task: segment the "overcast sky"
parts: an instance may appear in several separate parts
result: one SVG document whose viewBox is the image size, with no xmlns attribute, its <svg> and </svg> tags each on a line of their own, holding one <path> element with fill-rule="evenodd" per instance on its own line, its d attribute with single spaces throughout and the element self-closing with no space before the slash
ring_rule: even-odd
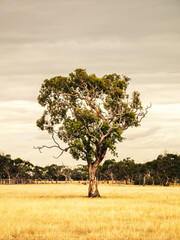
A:
<svg viewBox="0 0 180 240">
<path fill-rule="evenodd" d="M 50 144 L 50 136 L 46 133 L 40 131 L 36 126 L 36 121 L 41 115 L 43 110 L 37 103 L 38 92 L 44 79 L 60 75 L 66 76 L 76 68 L 85 68 L 88 73 L 95 73 L 98 77 L 111 73 L 124 74 L 132 79 L 128 91 L 137 90 L 141 93 L 142 102 L 144 106 L 152 102 L 152 107 L 140 127 L 130 129 L 124 132 L 125 141 L 117 146 L 120 160 L 126 157 L 131 157 L 137 162 L 144 162 L 152 160 L 165 151 L 180 154 L 180 40 L 180 0 L 62 0 L 0 0 L 0 151 L 11 155 L 13 159 L 19 157 L 41 166 L 54 163 L 72 166 L 81 162 L 74 161 L 67 152 L 58 160 L 53 158 L 54 152 L 47 150 L 41 154 L 32 147 L 44 144 Z M 113 157 L 108 153 L 106 159 Z"/>
</svg>

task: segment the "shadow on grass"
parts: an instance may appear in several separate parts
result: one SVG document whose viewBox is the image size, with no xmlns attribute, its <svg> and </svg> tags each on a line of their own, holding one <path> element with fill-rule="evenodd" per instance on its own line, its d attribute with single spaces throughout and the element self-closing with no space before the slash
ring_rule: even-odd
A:
<svg viewBox="0 0 180 240">
<path fill-rule="evenodd" d="M 50 195 L 45 195 L 41 196 L 36 196 L 37 198 L 44 199 L 90 199 L 94 200 L 92 199 L 96 200 L 109 199 L 133 199 L 138 197 L 135 196 L 122 196 L 124 195 L 118 196 L 107 196 L 93 197 L 95 198 L 91 197 L 90 197 L 82 195 L 58 195 L 54 196 Z"/>
</svg>

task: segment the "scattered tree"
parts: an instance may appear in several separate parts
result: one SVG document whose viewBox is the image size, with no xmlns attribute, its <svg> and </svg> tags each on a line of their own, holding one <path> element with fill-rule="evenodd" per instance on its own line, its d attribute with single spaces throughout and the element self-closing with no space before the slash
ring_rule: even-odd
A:
<svg viewBox="0 0 180 240">
<path fill-rule="evenodd" d="M 127 158 L 121 161 L 116 162 L 114 159 L 105 161 L 99 165 L 98 170 L 98 180 L 109 181 L 109 180 L 114 181 L 121 181 L 126 182 L 132 184 L 147 185 L 163 185 L 167 186 L 171 184 L 176 184 L 180 183 L 180 155 L 168 153 L 163 154 L 165 155 L 160 155 L 154 160 L 149 162 L 143 163 L 134 163 L 133 159 Z M 61 166 L 54 164 L 45 167 L 35 166 L 31 163 L 29 161 L 25 161 L 19 158 L 12 160 L 9 155 L 0 155 L 0 180 L 6 179 L 5 183 L 26 183 L 30 182 L 47 180 L 54 181 L 68 181 L 72 179 L 75 180 L 88 180 L 88 165 L 79 165 L 75 168 L 71 169 L 66 166 L 62 165 Z"/>
<path fill-rule="evenodd" d="M 12 175 L 15 181 L 19 180 L 17 179 L 22 179 L 26 180 L 30 178 L 30 175 L 31 177 L 33 173 L 33 169 L 34 165 L 28 161 L 25 161 L 20 158 L 16 158 L 18 159 L 13 160 L 13 175 Z"/>
<path fill-rule="evenodd" d="M 72 170 L 72 179 L 75 180 L 87 180 L 88 178 L 88 169 L 87 165 L 78 165 L 77 167 Z"/>
<path fill-rule="evenodd" d="M 0 168 L 2 169 L 4 173 L 3 175 L 7 178 L 8 178 L 9 184 L 12 177 L 12 170 L 13 162 L 11 158 L 11 155 L 7 154 L 7 155 L 2 154 L 4 155 L 0 155 Z"/>
</svg>

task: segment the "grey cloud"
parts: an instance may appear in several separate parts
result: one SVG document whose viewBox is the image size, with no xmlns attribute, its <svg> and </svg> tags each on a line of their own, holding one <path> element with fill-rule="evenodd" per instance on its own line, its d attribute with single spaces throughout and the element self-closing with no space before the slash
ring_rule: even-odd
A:
<svg viewBox="0 0 180 240">
<path fill-rule="evenodd" d="M 35 138 L 37 140 L 49 141 L 51 138 L 52 137 L 48 134 L 43 132 L 43 133 L 38 134 Z"/>
<path fill-rule="evenodd" d="M 42 39 L 52 40 L 57 38 L 66 40 L 70 38 L 78 39 L 87 38 L 92 38 L 97 39 L 107 37 L 105 38 L 120 37 L 133 41 L 133 38 L 140 38 L 145 35 L 159 34 L 159 32 L 166 33 L 172 33 L 180 29 L 176 22 L 179 20 L 179 13 L 178 8 L 180 5 L 178 1 L 158 0 L 145 1 L 141 0 L 131 1 L 122 1 L 116 0 L 110 1 L 106 0 L 100 1 L 82 1 L 36 1 L 26 2 L 18 1 L 14 2 L 10 1 L 4 1 L 1 10 L 1 20 L 2 24 L 1 29 L 6 33 L 7 29 L 11 30 L 12 36 L 17 35 L 22 32 L 27 36 L 33 35 L 35 40 L 41 36 Z"/>
<path fill-rule="evenodd" d="M 143 139 L 145 139 L 147 137 L 151 137 L 161 129 L 161 127 L 159 126 L 154 126 L 156 127 L 151 127 L 151 128 L 147 130 L 142 132 L 143 131 L 141 131 L 137 133 L 132 134 L 128 134 L 127 140 L 128 139 L 130 141 L 136 140 L 140 138 Z"/>
<path fill-rule="evenodd" d="M 40 117 L 41 112 L 40 114 L 41 107 L 36 104 L 32 102 L 18 101 L 3 101 L 5 102 L 0 102 L 0 120 L 1 124 L 7 124 L 5 125 L 12 124 L 16 125 L 22 124 L 26 125 L 31 124 L 32 126 L 33 122 L 35 126 L 36 125 L 36 121 L 38 117 Z"/>
<path fill-rule="evenodd" d="M 178 138 L 177 137 L 173 137 L 172 136 L 171 141 L 170 141 L 166 139 L 165 140 L 163 136 L 161 137 L 156 138 L 158 139 L 153 140 L 153 139 L 146 141 L 143 143 L 142 142 L 138 144 L 137 142 L 136 147 L 137 149 L 150 150 L 159 149 L 159 154 L 166 149 L 166 150 L 170 152 L 171 151 L 177 151 L 179 148 L 180 143 Z"/>
<path fill-rule="evenodd" d="M 143 73 L 129 73 L 130 78 L 131 76 L 132 82 L 134 82 L 140 87 L 146 85 L 148 85 L 149 88 L 155 92 L 157 91 L 164 90 L 165 90 L 166 87 L 168 87 L 168 89 L 175 89 L 179 88 L 180 80 L 180 72 L 175 73 L 166 71 L 162 72 L 158 71 L 160 72 L 149 73 L 151 72 Z"/>
<path fill-rule="evenodd" d="M 157 104 L 162 105 L 169 105 L 173 106 L 173 104 L 175 104 L 180 103 L 180 96 L 179 92 L 180 88 L 180 81 L 176 78 L 173 79 L 173 74 L 172 77 L 169 77 L 169 81 L 168 83 L 168 78 L 166 77 L 159 78 L 158 75 L 152 77 L 152 81 L 147 74 L 147 79 L 144 75 L 144 81 L 143 83 L 142 78 L 138 77 L 132 77 L 132 79 L 131 83 L 129 86 L 130 93 L 134 90 L 138 90 L 140 92 L 142 100 L 143 105 L 149 105 L 150 101 L 152 104 L 152 108 L 150 109 L 150 113 L 151 111 Z M 155 80 L 157 80 L 157 83 L 155 83 Z"/>
<path fill-rule="evenodd" d="M 81 67 L 81 66 L 94 71 L 103 73 L 106 68 L 106 72 L 116 72 L 123 71 L 123 73 L 127 72 L 136 73 L 142 73 L 167 72 L 171 73 L 179 71 L 178 59 L 180 58 L 180 51 L 178 49 L 179 42 L 174 47 L 174 51 L 172 48 L 172 53 L 170 54 L 166 52 L 166 45 L 159 46 L 159 50 L 155 51 L 152 47 L 147 48 L 146 45 L 141 42 L 130 45 L 124 42 L 112 41 L 107 41 L 93 42 L 89 41 L 80 43 L 69 41 L 71 42 L 61 42 L 54 44 L 31 45 L 27 47 L 22 45 L 21 48 L 14 48 L 2 51 L 3 58 L 0 62 L 1 67 L 0 72 L 1 76 L 23 75 L 27 74 L 31 75 L 33 74 L 37 75 L 44 74 L 61 74 L 62 70 L 63 69 L 72 71 L 76 66 Z M 156 81 L 158 82 L 161 80 L 156 77 Z M 154 55 L 152 55 L 152 51 L 154 51 Z M 155 82 L 155 79 L 151 80 Z"/>
<path fill-rule="evenodd" d="M 5 123 L 8 124 L 6 123 L 13 124 L 11 123 L 16 124 L 32 124 L 33 120 L 34 120 L 31 114 L 25 114 L 27 115 L 23 114 L 13 115 L 11 112 L 8 117 L 7 114 L 4 118 L 3 116 L 1 117 L 0 118 L 1 123 Z M 35 125 L 35 120 L 34 123 Z"/>
<path fill-rule="evenodd" d="M 29 75 L 57 75 L 71 71 L 77 67 L 83 67 L 90 71 L 103 74 L 108 72 L 129 73 L 179 72 L 179 65 L 180 53 L 179 49 L 180 31 L 179 22 L 180 18 L 178 10 L 180 6 L 179 2 L 175 0 L 170 2 L 166 0 L 146 1 L 141 0 L 131 1 L 121 1 L 117 0 L 109 1 L 81 1 L 33 1 L 29 2 L 17 0 L 13 1 L 1 1 L 0 16 L 0 26 L 1 30 L 0 37 L 0 49 L 1 53 L 0 68 L 0 76 Z"/>
<path fill-rule="evenodd" d="M 32 101 L 37 102 L 37 97 L 39 93 L 40 86 L 43 79 L 39 75 L 39 78 L 33 78 L 32 76 L 31 80 L 29 80 L 29 85 L 27 79 L 30 79 L 29 78 L 25 76 L 21 77 L 12 77 L 8 76 L 10 77 L 3 77 L 4 81 L 0 82 L 0 101 L 4 102 L 9 101 L 17 100 Z M 37 81 L 39 81 L 38 83 L 37 85 Z M 7 82 L 6 80 L 7 78 Z"/>
</svg>

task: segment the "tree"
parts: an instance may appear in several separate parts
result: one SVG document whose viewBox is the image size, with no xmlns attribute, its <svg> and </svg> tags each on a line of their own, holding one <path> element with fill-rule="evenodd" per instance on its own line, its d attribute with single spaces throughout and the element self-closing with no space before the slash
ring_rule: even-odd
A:
<svg viewBox="0 0 180 240">
<path fill-rule="evenodd" d="M 123 159 L 122 165 L 124 173 L 124 177 L 125 177 L 126 184 L 127 184 L 129 179 L 130 183 L 132 183 L 132 179 L 133 180 L 135 176 L 134 176 L 136 171 L 136 167 L 133 159 L 132 159 L 128 157 L 129 158 Z"/>
<path fill-rule="evenodd" d="M 119 161 L 117 162 L 113 165 L 113 169 L 112 169 L 114 176 L 116 180 L 124 181 L 125 179 L 124 166 L 123 161 Z"/>
<path fill-rule="evenodd" d="M 66 182 L 71 180 L 71 169 L 63 165 L 61 166 L 55 165 L 57 164 L 53 164 L 49 166 L 47 166 L 44 168 L 45 172 L 45 175 L 51 182 L 56 181 L 56 182 L 60 180 L 61 179 L 62 181 L 62 178 L 65 179 Z"/>
<path fill-rule="evenodd" d="M 88 169 L 87 165 L 78 165 L 77 167 L 72 170 L 72 179 L 75 180 L 87 180 L 88 178 Z"/>
<path fill-rule="evenodd" d="M 59 157 L 64 152 L 68 150 L 75 160 L 81 159 L 88 162 L 89 184 L 88 197 L 100 197 L 97 185 L 97 180 L 96 176 L 98 167 L 104 158 L 108 150 L 115 155 L 116 153 L 116 143 L 123 141 L 122 133 L 130 127 L 137 127 L 146 115 L 149 107 L 143 108 L 141 104 L 139 91 L 133 91 L 131 99 L 126 91 L 131 78 L 114 74 L 106 75 L 99 79 L 95 74 L 88 75 L 84 69 L 77 69 L 67 77 L 58 76 L 44 81 L 41 87 L 38 99 L 39 104 L 45 108 L 42 116 L 37 122 L 37 126 L 42 130 L 47 130 L 52 137 L 55 145 L 49 146 L 42 146 L 37 148 L 41 151 L 42 148 L 58 148 L 60 151 Z M 68 147 L 63 148 L 58 140 L 62 140 Z"/>
<path fill-rule="evenodd" d="M 38 166 L 34 166 L 33 170 L 33 174 L 32 178 L 35 180 L 36 179 L 37 180 L 41 180 L 45 178 L 45 169 L 42 167 Z"/>
<path fill-rule="evenodd" d="M 162 185 L 168 186 L 171 183 L 169 182 L 173 182 L 177 181 L 178 178 L 179 180 L 180 172 L 180 156 L 176 155 L 177 154 L 166 153 L 163 155 L 159 155 L 155 161 L 157 162 L 157 174 L 159 178 L 161 186 Z"/>
<path fill-rule="evenodd" d="M 5 156 L 3 155 L 5 154 L 0 154 L 0 177 L 1 179 L 6 178 L 6 173 L 4 167 L 6 160 Z"/>
<path fill-rule="evenodd" d="M 104 165 L 100 166 L 100 170 L 99 173 L 100 171 L 100 176 L 101 178 L 106 180 L 110 180 L 114 181 L 113 167 L 115 163 L 115 160 L 113 159 L 108 159 L 110 160 L 106 160 L 103 164 Z"/>
<path fill-rule="evenodd" d="M 19 180 L 21 179 L 26 180 L 31 178 L 33 173 L 33 169 L 34 165 L 28 161 L 25 161 L 20 158 L 18 158 L 13 160 L 12 173 L 13 179 L 14 177 L 14 179 L 16 183 L 19 178 Z"/>
<path fill-rule="evenodd" d="M 11 180 L 12 171 L 13 167 L 13 160 L 11 159 L 11 155 L 8 154 L 4 156 L 4 154 L 2 155 L 0 155 L 0 170 L 1 168 L 4 174 L 3 175 L 8 178 L 9 184 Z"/>
<path fill-rule="evenodd" d="M 155 185 L 155 182 L 158 182 L 154 180 L 156 180 L 156 177 L 158 177 L 158 162 L 157 160 L 153 160 L 153 161 L 148 162 L 145 164 L 148 172 L 149 172 L 150 175 L 152 179 L 152 184 Z"/>
</svg>

